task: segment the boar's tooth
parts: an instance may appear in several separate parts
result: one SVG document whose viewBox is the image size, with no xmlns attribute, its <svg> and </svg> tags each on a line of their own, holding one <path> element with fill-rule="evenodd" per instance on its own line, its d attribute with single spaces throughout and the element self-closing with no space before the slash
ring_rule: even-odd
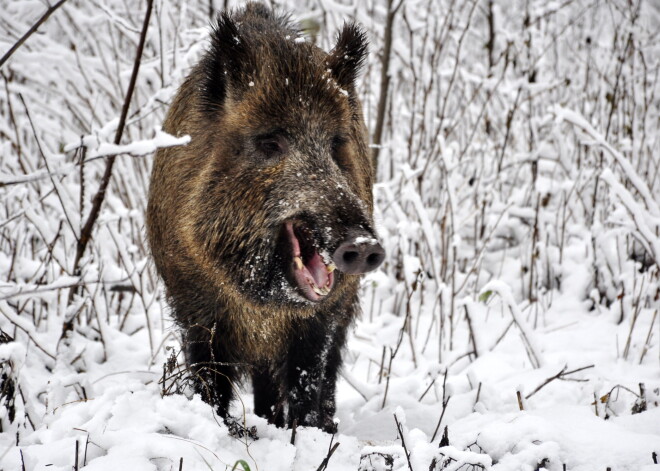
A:
<svg viewBox="0 0 660 471">
<path fill-rule="evenodd" d="M 331 290 L 327 287 L 319 287 L 315 285 L 312 285 L 312 288 L 315 293 L 322 296 L 326 296 L 330 291 Z"/>
<path fill-rule="evenodd" d="M 331 263 L 326 266 L 326 269 L 328 273 L 332 273 L 336 268 L 336 266 L 332 263 Z"/>
<path fill-rule="evenodd" d="M 299 256 L 294 256 L 293 259 L 296 266 L 298 270 L 302 270 L 304 266 L 304 264 L 301 257 Z"/>
</svg>

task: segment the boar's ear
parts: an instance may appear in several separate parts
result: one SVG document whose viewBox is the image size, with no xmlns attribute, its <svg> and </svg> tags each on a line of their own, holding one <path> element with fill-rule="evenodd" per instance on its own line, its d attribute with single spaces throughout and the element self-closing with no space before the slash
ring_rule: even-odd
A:
<svg viewBox="0 0 660 471">
<path fill-rule="evenodd" d="M 227 12 L 221 12 L 212 26 L 210 37 L 210 47 L 201 63 L 202 75 L 202 103 L 205 110 L 212 112 L 222 107 L 229 89 L 241 83 L 245 77 L 244 72 L 249 68 L 250 60 L 249 48 L 244 38 L 240 33 L 237 25 Z"/>
<path fill-rule="evenodd" d="M 368 43 L 366 34 L 356 23 L 345 23 L 337 38 L 337 44 L 328 56 L 327 64 L 331 71 L 333 76 L 339 85 L 346 88 L 352 87 L 363 65 L 367 55 Z"/>
</svg>

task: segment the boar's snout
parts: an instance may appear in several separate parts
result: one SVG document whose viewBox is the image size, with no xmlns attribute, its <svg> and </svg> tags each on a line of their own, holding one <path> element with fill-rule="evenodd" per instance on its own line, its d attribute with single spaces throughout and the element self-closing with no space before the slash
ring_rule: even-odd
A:
<svg viewBox="0 0 660 471">
<path fill-rule="evenodd" d="M 385 257 L 385 252 L 377 239 L 370 235 L 363 234 L 357 235 L 349 233 L 349 237 L 344 240 L 334 252 L 332 259 L 337 268 L 344 273 L 349 274 L 363 274 L 374 270 L 380 266 Z"/>
</svg>

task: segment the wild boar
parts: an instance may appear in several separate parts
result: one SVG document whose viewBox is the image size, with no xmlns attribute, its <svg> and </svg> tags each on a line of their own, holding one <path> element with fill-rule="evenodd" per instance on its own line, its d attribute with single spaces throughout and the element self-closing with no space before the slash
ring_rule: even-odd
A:
<svg viewBox="0 0 660 471">
<path fill-rule="evenodd" d="M 181 86 L 164 123 L 164 129 L 175 136 L 191 135 L 189 145 L 158 150 L 153 164 L 147 213 L 147 232 L 155 266 L 163 281 L 172 313 L 183 334 L 187 363 L 194 374 L 196 390 L 227 420 L 236 385 L 244 378 L 252 378 L 255 413 L 280 426 L 297 424 L 335 431 L 335 385 L 348 327 L 359 312 L 359 275 L 377 268 L 386 256 L 374 232 L 372 188 L 374 173 L 361 106 L 354 85 L 367 53 L 366 35 L 356 24 L 348 23 L 339 31 L 335 47 L 329 54 L 303 38 L 287 17 L 256 2 L 236 11 L 219 15 L 212 29 L 209 48 Z"/>
</svg>

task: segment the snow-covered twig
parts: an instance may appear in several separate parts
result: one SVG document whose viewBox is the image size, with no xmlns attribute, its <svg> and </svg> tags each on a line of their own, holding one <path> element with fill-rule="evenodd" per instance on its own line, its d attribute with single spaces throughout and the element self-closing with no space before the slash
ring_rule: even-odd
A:
<svg viewBox="0 0 660 471">
<path fill-rule="evenodd" d="M 472 468 L 485 469 L 489 469 L 492 465 L 492 458 L 485 454 L 476 453 L 468 450 L 460 450 L 453 446 L 449 445 L 439 448 L 436 460 L 441 463 L 443 471 L 457 471 L 466 466 L 471 466 Z"/>
<path fill-rule="evenodd" d="M 610 188 L 623 204 L 631 215 L 639 236 L 638 238 L 654 261 L 659 268 L 660 252 L 660 238 L 656 234 L 656 230 L 660 226 L 659 221 L 660 214 L 655 215 L 640 206 L 633 196 L 627 190 L 622 184 L 618 182 L 610 169 L 606 167 L 601 174 L 601 178 Z"/>
<path fill-rule="evenodd" d="M 526 400 L 530 398 L 551 382 L 558 379 L 561 380 L 568 380 L 581 382 L 588 381 L 583 379 L 567 379 L 566 376 L 581 371 L 592 368 L 596 365 L 591 364 L 587 366 L 568 371 L 567 371 L 567 365 L 564 366 L 561 371 L 551 377 L 547 378 L 544 382 L 537 387 L 530 393 L 525 396 Z"/>
<path fill-rule="evenodd" d="M 382 388 L 377 385 L 373 385 L 363 382 L 355 377 L 351 372 L 345 368 L 340 371 L 341 378 L 342 376 L 350 386 L 367 402 L 372 398 L 381 392 Z"/>
<path fill-rule="evenodd" d="M 7 320 L 27 334 L 36 347 L 53 360 L 56 359 L 55 353 L 42 345 L 37 339 L 37 334 L 35 326 L 26 319 L 20 317 L 14 314 L 12 309 L 5 300 L 0 300 L 0 312 Z"/>
<path fill-rule="evenodd" d="M 604 136 L 595 129 L 585 118 L 575 111 L 557 105 L 553 105 L 550 110 L 555 114 L 558 121 L 565 121 L 577 127 L 583 132 L 593 139 L 594 143 L 604 148 L 615 160 L 638 193 L 642 196 L 646 206 L 654 217 L 660 217 L 660 207 L 656 201 L 649 188 L 642 178 L 636 171 L 628 159 L 608 143 Z"/>
<path fill-rule="evenodd" d="M 65 0 L 59 0 L 58 2 L 50 6 L 46 11 L 18 41 L 6 52 L 0 60 L 0 68 L 11 56 L 32 34 L 36 32 L 39 27 L 61 6 L 67 1 Z"/>
<path fill-rule="evenodd" d="M 92 201 L 92 207 L 80 232 L 76 247 L 76 252 L 73 264 L 72 273 L 76 274 L 79 270 L 79 264 L 85 251 L 91 237 L 93 229 L 100 213 L 101 207 L 105 199 L 107 189 L 112 173 L 115 160 L 115 156 L 110 156 L 107 162 L 105 170 L 98 189 Z M 153 0 L 147 0 L 147 9 L 145 13 L 141 34 L 133 66 L 131 77 L 125 97 L 114 141 L 117 146 L 120 143 L 134 90 L 141 62 L 148 27 L 150 21 L 153 4 Z M 62 337 L 65 337 L 73 327 L 70 319 L 64 323 Z M 69 303 L 72 301 L 75 290 L 70 290 Z"/>
<path fill-rule="evenodd" d="M 482 288 L 480 296 L 487 298 L 493 292 L 499 295 L 503 302 L 509 309 L 514 321 L 520 332 L 530 360 L 534 369 L 543 366 L 543 358 L 539 347 L 539 343 L 533 332 L 526 323 L 520 310 L 514 298 L 510 287 L 505 283 L 499 280 L 491 280 Z"/>
</svg>

